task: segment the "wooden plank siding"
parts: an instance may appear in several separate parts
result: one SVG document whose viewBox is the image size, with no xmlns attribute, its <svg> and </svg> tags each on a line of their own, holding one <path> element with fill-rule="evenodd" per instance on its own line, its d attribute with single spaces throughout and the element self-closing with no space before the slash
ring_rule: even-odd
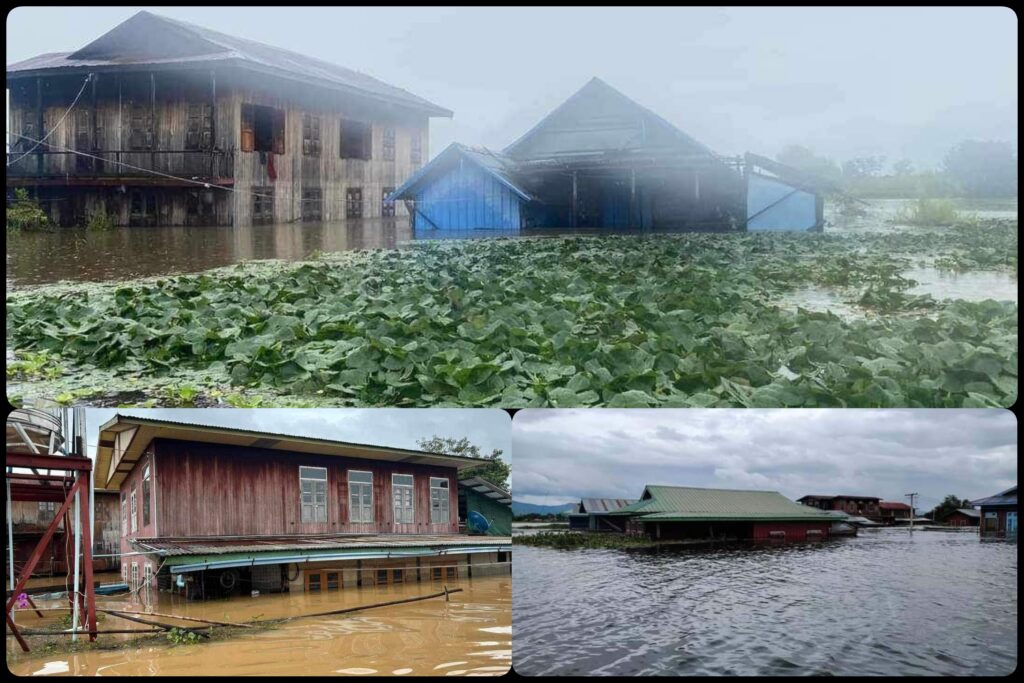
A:
<svg viewBox="0 0 1024 683">
<path fill-rule="evenodd" d="M 265 77 L 259 84 L 226 68 L 212 71 L 185 68 L 176 70 L 104 72 L 86 87 L 73 112 L 65 117 L 86 75 L 43 76 L 43 132 L 36 132 L 37 104 L 36 78 L 10 80 L 9 126 L 12 133 L 41 137 L 52 131 L 46 142 L 54 153 L 65 148 L 103 157 L 103 162 L 67 153 L 31 154 L 8 168 L 8 185 L 33 187 L 33 178 L 56 184 L 60 197 L 44 206 L 57 224 L 76 224 L 102 207 L 117 225 L 131 225 L 131 190 L 142 188 L 156 197 L 155 225 L 189 225 L 188 191 L 203 190 L 200 186 L 118 166 L 115 161 L 187 179 L 230 182 L 235 191 L 214 190 L 213 225 L 251 225 L 254 188 L 273 187 L 275 222 L 287 223 L 301 219 L 302 190 L 321 189 L 323 205 L 322 221 L 344 220 L 346 191 L 350 186 L 362 188 L 365 218 L 381 218 L 382 190 L 397 187 L 428 159 L 428 115 L 386 105 L 369 105 L 355 97 L 287 86 Z M 259 152 L 241 152 L 241 104 L 265 105 L 285 111 L 285 154 L 273 156 L 277 179 L 271 181 Z M 218 154 L 186 153 L 190 104 L 209 105 L 213 103 L 213 145 Z M 372 155 L 370 160 L 340 158 L 340 124 L 342 117 L 363 121 L 372 125 Z M 319 158 L 302 155 L 303 116 L 306 112 L 320 117 L 322 150 Z M 132 149 L 133 111 L 137 122 L 152 119 L 153 149 Z M 382 159 L 384 129 L 395 129 L 395 160 Z M 32 146 L 11 135 L 11 159 Z M 411 161 L 413 137 L 421 137 L 421 161 Z M 396 216 L 407 216 L 403 204 L 397 203 Z M 151 87 L 151 76 L 155 85 L 155 117 Z"/>
<path fill-rule="evenodd" d="M 405 464 L 396 462 L 286 452 L 268 449 L 231 447 L 193 442 L 158 439 L 154 441 L 157 462 L 156 491 L 157 508 L 155 516 L 161 537 L 255 535 L 289 535 L 347 533 L 458 533 L 457 479 L 455 468 Z M 301 522 L 299 465 L 326 468 L 328 472 L 327 521 L 323 523 L 305 523 Z M 349 521 L 347 474 L 349 469 L 373 472 L 374 524 L 354 524 Z M 391 489 L 391 473 L 414 475 L 414 524 L 394 524 Z M 443 477 L 449 480 L 449 523 L 430 524 L 429 477 Z M 141 459 L 129 479 L 134 480 L 142 464 Z"/>
</svg>

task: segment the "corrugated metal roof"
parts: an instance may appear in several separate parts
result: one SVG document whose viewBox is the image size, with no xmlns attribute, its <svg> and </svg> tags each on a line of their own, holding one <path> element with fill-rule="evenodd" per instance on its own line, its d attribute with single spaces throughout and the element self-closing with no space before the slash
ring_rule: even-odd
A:
<svg viewBox="0 0 1024 683">
<path fill-rule="evenodd" d="M 910 510 L 910 506 L 908 504 L 897 502 L 889 502 L 883 501 L 879 503 L 879 508 L 885 510 Z"/>
<path fill-rule="evenodd" d="M 453 143 L 413 175 L 390 195 L 388 200 L 393 201 L 398 199 L 415 198 L 415 191 L 426 182 L 447 169 L 459 159 L 466 159 L 496 179 L 526 201 L 531 201 L 531 195 L 523 189 L 520 182 L 515 175 L 516 162 L 505 155 L 493 152 L 483 147 L 471 147 L 458 143 Z"/>
<path fill-rule="evenodd" d="M 318 59 L 258 42 L 228 35 L 186 22 L 161 16 L 145 11 L 141 11 L 77 52 L 45 54 L 8 66 L 7 74 L 44 69 L 66 69 L 78 67 L 184 63 L 233 59 L 245 64 L 264 67 L 290 75 L 356 90 L 439 115 L 451 117 L 452 112 L 400 88 L 391 85 L 363 73 Z M 163 58 L 112 55 L 105 59 L 88 57 L 89 50 L 95 52 L 101 46 L 108 51 L 117 38 L 110 35 L 120 29 L 134 32 L 175 30 L 179 35 L 183 31 L 192 37 L 209 45 L 209 53 L 204 54 Z"/>
<path fill-rule="evenodd" d="M 647 519 L 704 521 L 713 519 L 730 520 L 741 519 L 772 520 L 834 521 L 834 517 L 823 511 L 791 501 L 775 491 L 760 491 L 648 485 L 641 500 L 634 504 L 621 508 L 615 514 L 634 514 Z"/>
<path fill-rule="evenodd" d="M 349 535 L 287 537 L 191 538 L 145 538 L 132 541 L 133 545 L 143 550 L 170 557 L 183 556 L 275 552 L 286 551 L 303 552 L 320 550 L 394 548 L 479 546 L 484 545 L 500 545 L 509 543 L 511 538 L 459 535 L 378 534 L 374 535 L 353 534 Z"/>
<path fill-rule="evenodd" d="M 479 477 L 472 477 L 458 480 L 459 485 L 492 499 L 499 503 L 511 506 L 512 499 L 509 492 L 486 480 Z"/>
<path fill-rule="evenodd" d="M 978 500 L 972 501 L 972 505 L 977 506 L 1005 506 L 1017 504 L 1017 485 L 995 495 L 984 498 Z"/>
<path fill-rule="evenodd" d="M 593 498 L 584 498 L 581 500 L 582 510 L 588 513 L 593 513 L 610 512 L 621 508 L 636 502 L 634 499 L 615 499 Z"/>
</svg>

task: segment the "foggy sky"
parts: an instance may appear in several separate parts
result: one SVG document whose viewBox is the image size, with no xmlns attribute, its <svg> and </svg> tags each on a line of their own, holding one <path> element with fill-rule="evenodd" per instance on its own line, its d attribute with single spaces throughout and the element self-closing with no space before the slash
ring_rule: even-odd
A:
<svg viewBox="0 0 1024 683">
<path fill-rule="evenodd" d="M 774 156 L 786 143 L 802 143 L 838 160 L 868 154 L 910 158 L 920 167 L 934 167 L 949 147 L 965 138 L 1017 140 L 1017 17 L 1007 8 L 431 8 L 364 8 L 83 7 L 77 8 L 16 8 L 7 17 L 7 63 L 39 54 L 77 49 L 142 9 L 299 52 L 364 72 L 455 111 L 454 119 L 433 119 L 429 152 L 436 154 L 453 141 L 502 149 L 596 75 L 724 155 L 752 151 Z"/>
<path fill-rule="evenodd" d="M 1010 411 L 953 409 L 870 410 L 852 409 L 812 410 L 790 409 L 683 409 L 625 410 L 593 409 L 585 410 L 528 410 L 515 413 L 512 432 L 517 502 L 550 505 L 577 501 L 582 497 L 639 498 L 646 484 L 765 490 L 775 490 L 794 500 L 804 495 L 861 494 L 907 503 L 904 493 L 919 492 L 918 510 L 930 510 L 948 494 L 975 499 L 991 495 L 1017 484 L 1017 421 Z"/>
<path fill-rule="evenodd" d="M 502 459 L 511 465 L 510 438 L 511 420 L 505 411 L 493 409 L 394 409 L 386 408 L 364 409 L 165 409 L 159 408 L 137 409 L 108 409 L 90 408 L 85 411 L 89 456 L 94 458 L 99 428 L 116 414 L 279 433 L 418 450 L 417 439 L 437 436 L 459 438 L 466 437 L 480 448 L 482 454 L 489 454 L 496 448 L 504 451 Z"/>
</svg>

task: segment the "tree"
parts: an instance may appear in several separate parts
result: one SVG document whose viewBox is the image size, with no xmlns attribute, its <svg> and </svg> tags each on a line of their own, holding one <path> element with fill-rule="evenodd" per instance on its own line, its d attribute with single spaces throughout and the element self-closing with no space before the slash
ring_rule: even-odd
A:
<svg viewBox="0 0 1024 683">
<path fill-rule="evenodd" d="M 829 158 L 817 156 L 811 149 L 800 145 L 791 144 L 784 147 L 780 153 L 776 155 L 776 160 L 782 163 L 804 172 L 814 177 L 834 182 L 839 180 L 842 176 L 842 171 L 836 163 Z"/>
<path fill-rule="evenodd" d="M 420 439 L 416 441 L 420 449 L 427 452 L 475 458 L 485 461 L 482 465 L 471 467 L 463 471 L 462 475 L 477 476 L 506 490 L 510 490 L 508 479 L 510 472 L 510 466 L 500 458 L 503 453 L 502 449 L 495 449 L 488 455 L 482 454 L 478 446 L 472 443 L 465 437 L 458 439 L 434 435 L 429 439 Z"/>
<path fill-rule="evenodd" d="M 971 502 L 968 498 L 960 499 L 954 495 L 950 494 L 945 497 L 942 502 L 933 509 L 930 514 L 933 520 L 940 520 L 947 515 L 958 509 L 967 508 L 972 507 Z"/>
<path fill-rule="evenodd" d="M 844 178 L 857 178 L 873 176 L 879 173 L 882 169 L 885 160 L 884 156 L 870 156 L 866 157 L 857 157 L 844 162 L 842 169 Z"/>
<path fill-rule="evenodd" d="M 967 140 L 956 145 L 947 154 L 943 163 L 944 170 L 960 187 L 968 197 L 993 197 L 1016 196 L 1018 190 L 1017 157 L 1014 147 L 1009 142 Z"/>
<path fill-rule="evenodd" d="M 907 176 L 912 174 L 914 170 L 912 162 L 908 159 L 901 159 L 893 163 L 893 174 L 897 176 Z"/>
</svg>

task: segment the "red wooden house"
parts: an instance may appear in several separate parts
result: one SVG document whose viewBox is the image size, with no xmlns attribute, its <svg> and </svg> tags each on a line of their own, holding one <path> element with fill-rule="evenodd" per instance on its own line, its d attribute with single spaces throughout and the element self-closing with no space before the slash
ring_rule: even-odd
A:
<svg viewBox="0 0 1024 683">
<path fill-rule="evenodd" d="M 199 596 L 251 587 L 262 591 L 338 589 L 353 586 L 472 576 L 474 561 L 490 568 L 510 561 L 510 538 L 459 535 L 457 472 L 480 463 L 476 459 L 379 446 L 117 415 L 101 427 L 96 462 L 97 486 L 115 487 L 121 493 L 122 553 L 140 553 L 127 556 L 122 569 L 131 586 L 157 586 Z"/>
</svg>

